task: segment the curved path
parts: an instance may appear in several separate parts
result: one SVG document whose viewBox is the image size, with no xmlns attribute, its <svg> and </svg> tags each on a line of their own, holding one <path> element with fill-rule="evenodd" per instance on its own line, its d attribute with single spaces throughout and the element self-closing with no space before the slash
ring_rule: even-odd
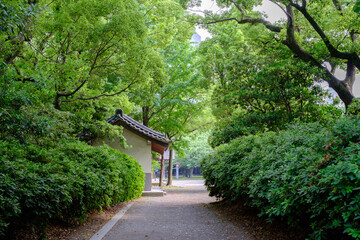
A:
<svg viewBox="0 0 360 240">
<path fill-rule="evenodd" d="M 253 238 L 231 223 L 219 217 L 206 207 L 206 205 L 217 200 L 209 197 L 202 180 L 189 180 L 179 181 L 175 180 L 173 183 L 175 187 L 167 189 L 167 195 L 163 197 L 143 197 L 136 200 L 133 205 L 105 236 L 102 240 L 120 240 L 124 239 L 131 240 L 153 239 L 160 240 L 185 240 L 189 239 L 214 240 L 230 239 L 243 240 L 252 240 Z"/>
</svg>

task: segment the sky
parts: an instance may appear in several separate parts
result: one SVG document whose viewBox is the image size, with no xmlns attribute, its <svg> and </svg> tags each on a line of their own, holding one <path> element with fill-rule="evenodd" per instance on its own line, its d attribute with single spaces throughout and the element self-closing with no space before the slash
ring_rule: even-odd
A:
<svg viewBox="0 0 360 240">
<path fill-rule="evenodd" d="M 273 23 L 274 23 L 282 19 L 285 19 L 286 16 L 284 12 L 277 6 L 273 3 L 267 0 L 263 0 L 263 2 L 262 6 L 259 6 L 254 9 L 256 10 L 265 13 L 267 16 L 267 20 Z M 215 11 L 215 12 L 220 10 L 217 6 L 215 2 L 212 0 L 202 0 L 202 2 L 201 7 L 196 8 L 192 8 L 192 10 L 201 10 L 199 11 L 208 10 Z M 356 81 L 353 87 L 353 92 L 356 97 L 360 97 L 360 74 L 357 74 L 356 79 Z M 207 38 L 212 36 L 207 32 L 208 31 L 200 28 L 201 27 L 196 27 L 196 32 L 201 36 L 201 40 L 205 40 Z M 345 75 L 343 71 L 337 71 L 335 75 L 341 79 L 343 79 Z M 201 16 L 201 13 L 197 13 L 200 14 Z"/>
</svg>

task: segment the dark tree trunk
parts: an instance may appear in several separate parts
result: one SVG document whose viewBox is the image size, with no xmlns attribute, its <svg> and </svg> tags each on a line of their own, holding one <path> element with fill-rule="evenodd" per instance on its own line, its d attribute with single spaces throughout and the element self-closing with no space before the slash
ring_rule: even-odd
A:
<svg viewBox="0 0 360 240">
<path fill-rule="evenodd" d="M 149 106 L 146 106 L 142 107 L 142 117 L 143 125 L 148 127 L 149 126 L 149 122 L 150 118 L 149 115 L 150 111 L 150 107 Z"/>
<path fill-rule="evenodd" d="M 355 54 L 351 53 L 342 53 L 340 52 L 332 46 L 323 32 L 317 24 L 308 13 L 305 7 L 300 7 L 296 4 L 292 4 L 300 11 L 319 34 L 322 37 L 323 41 L 327 46 L 331 56 L 340 59 L 346 59 L 348 63 L 346 78 L 342 81 L 336 77 L 335 77 L 333 73 L 326 68 L 321 62 L 317 60 L 310 54 L 300 47 L 295 37 L 296 24 L 294 18 L 295 20 L 295 15 L 293 10 L 293 6 L 287 5 L 286 9 L 288 14 L 287 33 L 286 40 L 282 42 L 298 57 L 305 62 L 309 62 L 312 65 L 324 71 L 324 75 L 322 78 L 328 83 L 330 87 L 334 89 L 347 108 L 351 103 L 354 97 L 352 91 L 353 81 L 354 81 L 356 65 L 355 62 L 358 62 L 357 57 L 351 57 Z"/>
<path fill-rule="evenodd" d="M 61 108 L 60 103 L 61 105 L 60 96 L 57 94 L 55 97 L 55 99 L 53 103 L 53 104 L 55 108 L 56 109 L 60 110 Z"/>
<path fill-rule="evenodd" d="M 192 178 L 193 177 L 193 173 L 194 169 L 192 166 L 189 170 L 189 178 Z"/>
<path fill-rule="evenodd" d="M 172 149 L 169 149 L 170 153 L 169 151 L 169 160 L 168 173 L 168 177 L 167 186 L 171 186 L 172 184 L 172 176 L 173 160 L 173 153 Z"/>
<path fill-rule="evenodd" d="M 162 153 L 161 160 L 161 166 L 160 171 L 159 184 L 160 188 L 162 186 L 162 182 L 164 178 L 164 166 L 165 168 L 164 163 L 164 156 Z"/>
</svg>

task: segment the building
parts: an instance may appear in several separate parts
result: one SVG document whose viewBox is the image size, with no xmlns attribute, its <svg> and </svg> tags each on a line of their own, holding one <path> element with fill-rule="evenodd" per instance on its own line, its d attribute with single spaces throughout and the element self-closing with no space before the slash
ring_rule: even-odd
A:
<svg viewBox="0 0 360 240">
<path fill-rule="evenodd" d="M 152 185 L 152 151 L 162 154 L 167 150 L 171 143 L 165 136 L 165 135 L 151 129 L 136 121 L 130 117 L 123 113 L 122 109 L 118 109 L 114 115 L 107 119 L 107 122 L 114 125 L 122 126 L 124 129 L 123 134 L 129 147 L 125 149 L 119 141 L 111 141 L 105 140 L 106 144 L 113 148 L 133 157 L 141 164 L 142 168 L 145 173 L 145 191 L 151 191 Z M 100 145 L 104 141 L 97 140 L 93 145 Z"/>
<path fill-rule="evenodd" d="M 198 47 L 201 42 L 201 37 L 198 33 L 194 33 L 192 36 L 191 40 L 190 41 L 191 45 L 195 47 Z"/>
</svg>

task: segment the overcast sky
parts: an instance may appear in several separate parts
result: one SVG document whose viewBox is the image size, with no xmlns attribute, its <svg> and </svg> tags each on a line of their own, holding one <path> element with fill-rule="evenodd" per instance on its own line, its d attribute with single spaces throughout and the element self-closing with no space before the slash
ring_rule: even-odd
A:
<svg viewBox="0 0 360 240">
<path fill-rule="evenodd" d="M 263 5 L 256 8 L 257 11 L 264 12 L 267 16 L 267 20 L 268 20 L 273 23 L 282 19 L 285 19 L 285 15 L 280 8 L 273 3 L 267 0 L 263 0 Z M 201 7 L 197 8 L 193 8 L 193 10 L 206 10 L 219 11 L 219 9 L 216 4 L 213 0 L 202 0 L 202 4 Z M 356 97 L 360 97 L 360 76 L 358 73 L 356 79 L 356 81 L 353 87 L 353 92 Z M 201 36 L 201 40 L 205 40 L 208 37 L 210 37 L 210 34 L 205 30 L 200 28 L 200 27 L 196 27 L 196 32 Z M 343 79 L 345 75 L 343 71 L 337 71 L 337 72 L 336 76 L 340 78 L 341 79 Z"/>
</svg>

